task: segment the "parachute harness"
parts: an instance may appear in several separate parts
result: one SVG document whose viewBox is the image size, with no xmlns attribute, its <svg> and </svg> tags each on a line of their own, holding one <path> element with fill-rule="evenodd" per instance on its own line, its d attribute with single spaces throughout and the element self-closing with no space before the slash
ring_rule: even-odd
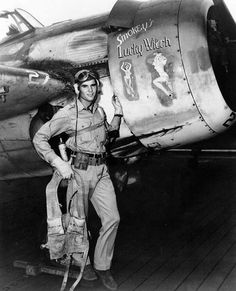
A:
<svg viewBox="0 0 236 291">
<path fill-rule="evenodd" d="M 80 281 L 87 261 L 89 248 L 89 243 L 88 236 L 84 203 L 84 189 L 82 179 L 81 180 L 82 191 L 76 190 L 74 193 L 74 189 L 78 189 L 77 181 L 74 177 L 68 181 L 67 198 L 67 214 L 62 214 L 59 204 L 57 193 L 58 187 L 63 177 L 55 170 L 52 177 L 46 188 L 47 220 L 48 231 L 47 236 L 47 242 L 43 247 L 49 248 L 50 258 L 51 259 L 61 260 L 66 266 L 66 268 L 62 284 L 60 291 L 64 291 L 67 283 L 70 267 L 73 262 L 80 267 L 80 272 L 78 277 L 69 290 L 69 291 L 73 291 Z"/>
</svg>

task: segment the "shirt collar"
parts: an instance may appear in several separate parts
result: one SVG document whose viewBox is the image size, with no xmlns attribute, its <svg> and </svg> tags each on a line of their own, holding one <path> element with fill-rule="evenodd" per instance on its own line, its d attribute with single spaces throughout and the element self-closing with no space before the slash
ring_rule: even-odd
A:
<svg viewBox="0 0 236 291">
<path fill-rule="evenodd" d="M 79 99 L 77 99 L 77 101 L 78 111 L 87 110 L 93 113 L 95 112 L 98 106 L 97 102 L 94 103 L 92 107 L 91 105 L 92 108 L 92 111 L 88 109 L 85 108 Z"/>
</svg>

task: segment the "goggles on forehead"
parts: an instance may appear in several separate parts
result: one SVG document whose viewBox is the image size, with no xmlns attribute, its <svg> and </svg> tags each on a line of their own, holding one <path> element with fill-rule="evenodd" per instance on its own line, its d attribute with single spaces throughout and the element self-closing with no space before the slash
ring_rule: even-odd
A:
<svg viewBox="0 0 236 291">
<path fill-rule="evenodd" d="M 99 78 L 97 73 L 89 70 L 83 69 L 85 70 L 81 70 L 76 73 L 75 78 L 75 82 L 77 82 L 81 83 L 91 79 L 95 79 L 98 83 L 98 80 Z"/>
</svg>

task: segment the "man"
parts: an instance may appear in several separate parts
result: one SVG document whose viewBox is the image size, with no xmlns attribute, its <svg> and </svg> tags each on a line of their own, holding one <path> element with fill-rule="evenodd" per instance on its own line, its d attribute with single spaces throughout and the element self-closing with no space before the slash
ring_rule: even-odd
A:
<svg viewBox="0 0 236 291">
<path fill-rule="evenodd" d="M 117 284 L 111 274 L 110 271 L 114 248 L 114 244 L 120 219 L 113 185 L 111 181 L 105 161 L 105 145 L 107 141 L 107 135 L 110 133 L 116 133 L 119 129 L 122 116 L 122 107 L 117 97 L 113 96 L 112 101 L 115 113 L 110 125 L 107 123 L 105 114 L 102 108 L 99 107 L 97 98 L 100 90 L 100 82 L 97 73 L 89 70 L 81 70 L 75 76 L 75 82 L 74 86 L 76 95 L 75 102 L 67 105 L 56 113 L 51 120 L 44 124 L 35 135 L 33 142 L 37 151 L 42 158 L 56 168 L 64 179 L 69 179 L 74 176 L 80 188 L 78 191 L 84 191 L 85 198 L 85 210 L 87 214 L 88 203 L 88 199 L 90 199 L 101 221 L 102 226 L 100 230 L 94 253 L 94 267 L 96 272 L 95 274 L 90 264 L 86 266 L 83 279 L 91 280 L 96 279 L 96 274 L 100 277 L 104 286 L 111 290 L 117 290 Z M 50 146 L 48 141 L 52 137 L 65 132 L 69 137 L 65 145 L 75 154 L 71 164 L 61 159 Z"/>
</svg>

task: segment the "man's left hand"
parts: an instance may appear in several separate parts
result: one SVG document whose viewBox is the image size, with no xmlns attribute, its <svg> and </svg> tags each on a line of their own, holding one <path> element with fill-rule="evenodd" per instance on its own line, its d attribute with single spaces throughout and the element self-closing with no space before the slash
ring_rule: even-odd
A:
<svg viewBox="0 0 236 291">
<path fill-rule="evenodd" d="M 123 115 L 122 105 L 121 104 L 117 96 L 115 95 L 113 95 L 112 99 L 112 103 L 114 107 L 115 111 L 115 114 Z"/>
</svg>

